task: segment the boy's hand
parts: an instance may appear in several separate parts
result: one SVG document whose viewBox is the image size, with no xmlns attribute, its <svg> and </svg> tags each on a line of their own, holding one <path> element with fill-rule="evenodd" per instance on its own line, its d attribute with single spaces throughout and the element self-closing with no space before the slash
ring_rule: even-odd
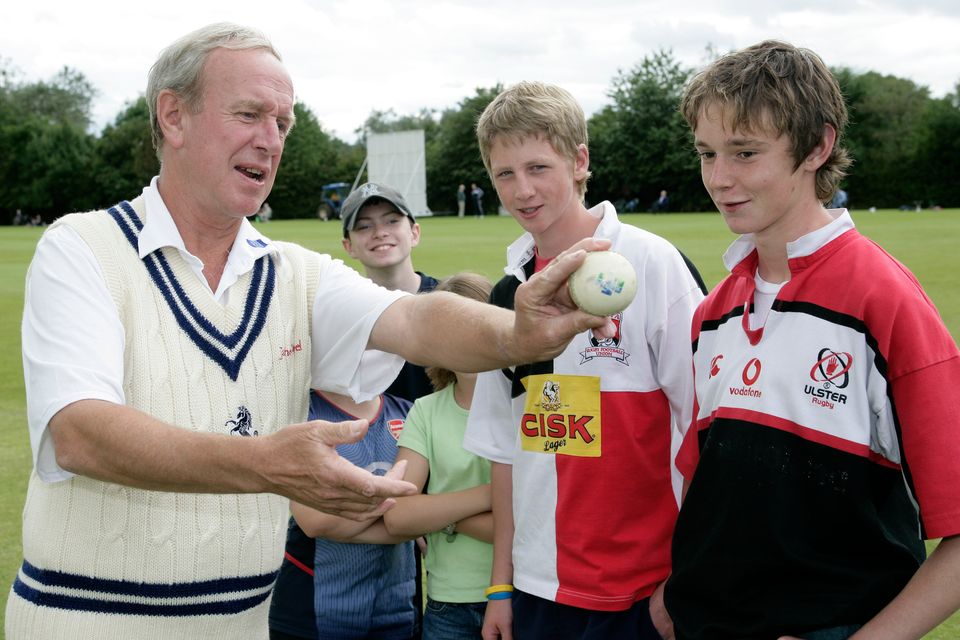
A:
<svg viewBox="0 0 960 640">
<path fill-rule="evenodd" d="M 659 584 L 650 598 L 649 604 L 650 616 L 655 628 L 664 640 L 673 640 L 675 636 L 671 617 L 665 607 L 663 597 L 664 583 Z"/>
<path fill-rule="evenodd" d="M 489 600 L 487 603 L 481 635 L 484 640 L 512 640 L 512 604 L 510 599 L 502 600 Z"/>
</svg>

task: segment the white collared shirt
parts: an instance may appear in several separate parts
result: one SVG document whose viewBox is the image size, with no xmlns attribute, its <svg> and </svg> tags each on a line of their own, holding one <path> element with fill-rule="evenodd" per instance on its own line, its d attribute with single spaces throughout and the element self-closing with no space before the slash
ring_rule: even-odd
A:
<svg viewBox="0 0 960 640">
<path fill-rule="evenodd" d="M 139 236 L 138 252 L 141 259 L 161 247 L 169 246 L 177 249 L 200 280 L 210 289 L 203 272 L 204 265 L 201 260 L 187 251 L 176 225 L 157 189 L 157 179 L 155 176 L 148 187 L 144 188 L 143 193 L 148 213 L 148 219 Z M 229 289 L 240 277 L 253 268 L 255 262 L 262 256 L 276 251 L 270 240 L 261 234 L 247 219 L 243 219 L 219 282 L 217 291 L 211 291 L 218 302 L 226 305 Z"/>
<path fill-rule="evenodd" d="M 47 231 L 40 240 L 28 272 L 22 326 L 23 359 L 30 438 L 38 475 L 47 482 L 67 479 L 72 475 L 57 465 L 46 424 L 59 410 L 74 402 L 90 398 L 124 405 L 123 378 L 125 331 L 95 255 L 75 230 L 64 224 Z M 325 263 L 313 307 L 311 366 L 311 386 L 354 396 L 358 400 L 366 400 L 385 389 L 396 376 L 404 360 L 378 351 L 363 351 L 377 316 L 404 293 L 379 287 L 336 259 Z M 198 279 L 210 290 L 203 272 L 203 262 L 188 252 L 154 180 L 143 191 L 147 214 L 137 247 L 141 258 L 161 247 L 172 246 L 180 252 Z M 226 305 L 232 285 L 253 267 L 258 258 L 278 251 L 271 241 L 243 219 L 213 299 Z M 336 288 L 339 304 L 319 304 Z"/>
</svg>

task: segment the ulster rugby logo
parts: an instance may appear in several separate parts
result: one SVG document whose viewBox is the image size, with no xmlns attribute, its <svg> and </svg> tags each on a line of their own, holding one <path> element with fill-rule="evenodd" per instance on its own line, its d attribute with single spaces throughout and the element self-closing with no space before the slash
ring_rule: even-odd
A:
<svg viewBox="0 0 960 640">
<path fill-rule="evenodd" d="M 850 378 L 850 373 L 853 363 L 853 358 L 851 354 L 846 352 L 839 352 L 828 348 L 824 348 L 819 351 L 816 361 L 809 372 L 809 378 L 820 386 L 804 385 L 804 393 L 810 396 L 813 404 L 833 411 L 838 404 L 845 405 L 848 397 L 837 390 L 847 388 Z"/>
<path fill-rule="evenodd" d="M 825 387 L 834 386 L 839 389 L 846 388 L 849 383 L 849 372 L 853 362 L 851 354 L 844 352 L 836 352 L 828 348 L 820 349 L 817 361 L 810 370 L 810 376 L 813 381 L 823 383 Z"/>
</svg>

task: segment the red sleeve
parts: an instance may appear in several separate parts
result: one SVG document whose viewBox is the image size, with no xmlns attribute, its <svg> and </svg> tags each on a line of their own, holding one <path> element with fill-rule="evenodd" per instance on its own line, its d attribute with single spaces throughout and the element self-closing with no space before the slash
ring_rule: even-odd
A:
<svg viewBox="0 0 960 640">
<path fill-rule="evenodd" d="M 921 519 L 926 537 L 935 538 L 960 534 L 960 356 L 955 356 L 942 362 L 897 378 L 891 382 L 905 459 L 905 472 L 919 504 Z"/>
</svg>

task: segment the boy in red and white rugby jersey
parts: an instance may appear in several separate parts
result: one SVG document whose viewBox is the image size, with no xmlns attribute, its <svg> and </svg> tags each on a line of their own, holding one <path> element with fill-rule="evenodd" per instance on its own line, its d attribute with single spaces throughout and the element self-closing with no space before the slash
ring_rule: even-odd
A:
<svg viewBox="0 0 960 640">
<path fill-rule="evenodd" d="M 841 141 L 848 114 L 836 79 L 815 52 L 768 40 L 719 59 L 690 81 L 680 107 L 694 134 L 704 184 L 737 239 L 723 257 L 732 273 L 713 290 L 695 314 L 693 331 L 696 401 L 693 420 L 676 463 L 685 475 L 685 495 L 673 542 L 673 574 L 666 585 L 665 601 L 679 639 L 725 640 L 801 636 L 807 640 L 919 638 L 960 606 L 960 465 L 960 437 L 956 428 L 960 396 L 960 353 L 932 303 L 910 271 L 857 231 L 846 209 L 825 209 L 850 163 Z M 944 539 L 926 562 L 923 537 Z"/>
<path fill-rule="evenodd" d="M 676 248 L 662 238 L 620 222 L 609 201 L 587 210 L 583 200 L 589 171 L 586 122 L 581 108 L 566 90 L 542 83 L 524 82 L 505 90 L 487 108 L 476 125 L 481 153 L 502 204 L 526 232 L 507 249 L 507 275 L 494 288 L 491 302 L 512 309 L 516 287 L 582 238 L 607 238 L 638 270 L 638 294 L 630 306 L 612 319 L 618 330 L 614 338 L 599 340 L 586 331 L 555 359 L 479 375 L 463 446 L 493 461 L 494 565 L 484 627 L 484 638 L 659 638 L 650 617 L 650 600 L 669 572 L 669 542 L 677 511 L 678 477 L 672 477 L 670 460 L 690 417 L 691 385 L 689 330 L 692 313 L 703 297 L 697 275 Z"/>
</svg>

